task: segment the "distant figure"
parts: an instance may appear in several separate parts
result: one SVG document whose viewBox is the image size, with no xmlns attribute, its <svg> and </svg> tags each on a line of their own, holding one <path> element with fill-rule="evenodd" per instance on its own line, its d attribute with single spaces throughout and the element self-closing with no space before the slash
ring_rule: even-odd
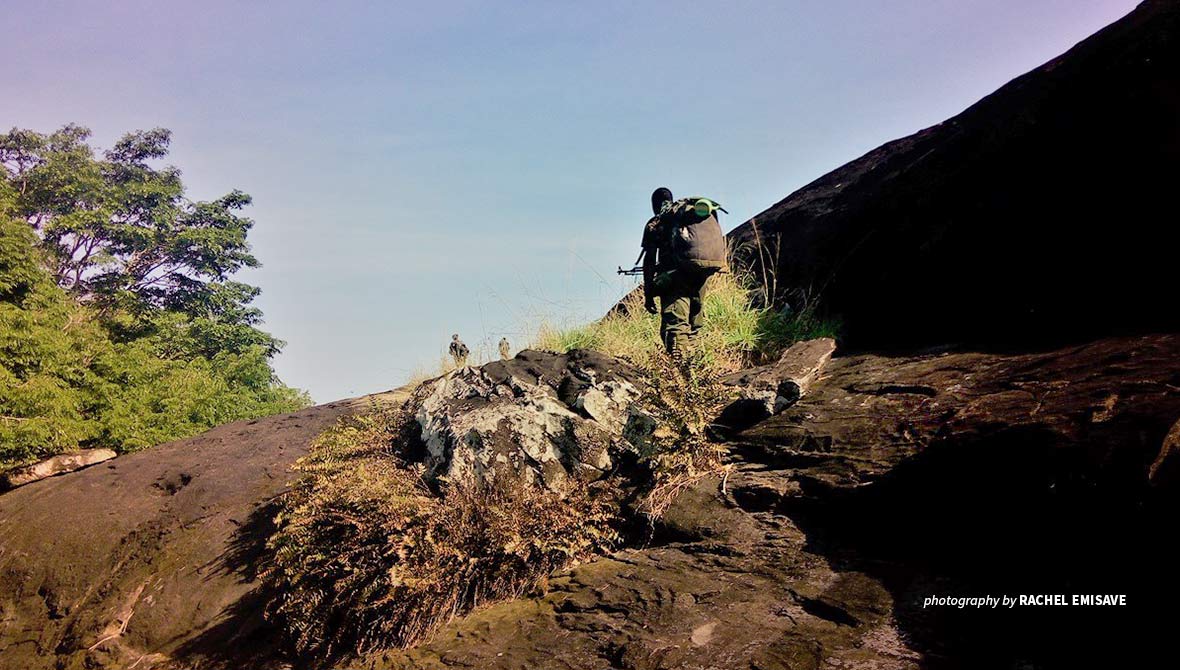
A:
<svg viewBox="0 0 1180 670">
<path fill-rule="evenodd" d="M 499 352 L 502 360 L 507 360 L 511 358 L 510 353 L 510 346 L 509 342 L 506 337 L 502 337 L 499 343 Z"/>
<path fill-rule="evenodd" d="M 727 247 L 715 211 L 726 211 L 709 198 L 696 197 L 674 200 L 670 189 L 662 187 L 652 193 L 653 216 L 645 226 L 642 243 L 645 308 L 648 312 L 661 315 L 660 335 L 666 350 L 674 356 L 680 356 L 701 327 L 705 283 L 715 273 L 728 270 Z M 657 309 L 655 297 L 661 298 Z"/>
<path fill-rule="evenodd" d="M 454 359 L 456 367 L 465 367 L 467 364 L 467 359 L 469 352 L 468 348 L 459 338 L 459 334 L 453 334 L 451 342 L 449 346 L 449 352 Z"/>
</svg>

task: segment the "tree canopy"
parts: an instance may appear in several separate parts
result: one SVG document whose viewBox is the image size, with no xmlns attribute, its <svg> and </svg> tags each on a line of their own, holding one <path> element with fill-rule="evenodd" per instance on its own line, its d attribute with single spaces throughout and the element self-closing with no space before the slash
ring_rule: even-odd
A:
<svg viewBox="0 0 1180 670">
<path fill-rule="evenodd" d="M 282 385 L 269 363 L 283 343 L 258 328 L 263 314 L 250 304 L 260 289 L 231 279 L 240 268 L 258 266 L 246 239 L 253 222 L 240 214 L 251 198 L 237 189 L 211 202 L 188 201 L 177 168 L 154 165 L 166 156 L 171 134 L 165 129 L 131 132 L 101 154 L 88 144 L 89 130 L 72 124 L 50 134 L 14 129 L 0 139 L 0 468 L 83 446 L 109 446 L 124 452 L 192 434 L 222 422 L 295 409 L 308 403 L 307 395 Z"/>
</svg>

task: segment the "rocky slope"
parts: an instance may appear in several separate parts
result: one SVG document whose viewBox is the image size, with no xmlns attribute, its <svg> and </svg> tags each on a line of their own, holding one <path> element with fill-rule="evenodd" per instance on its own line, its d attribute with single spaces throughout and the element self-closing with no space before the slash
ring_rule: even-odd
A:
<svg viewBox="0 0 1180 670">
<path fill-rule="evenodd" d="M 833 358 L 798 403 L 728 438 L 732 471 L 725 481 L 706 481 L 680 498 L 650 541 L 552 577 L 544 593 L 480 610 L 455 621 L 420 648 L 350 661 L 340 668 L 573 668 L 1066 667 L 1104 655 L 1124 661 L 1157 645 L 1161 613 L 1180 592 L 1180 578 L 1154 563 L 1167 560 L 1167 531 L 1177 519 L 1177 448 L 1165 446 L 1180 420 L 1180 334 L 1111 339 L 1035 354 L 944 353 L 905 357 L 862 355 Z M 287 469 L 313 435 L 342 413 L 365 407 L 369 401 L 331 404 L 291 415 L 238 424 L 72 474 L 35 483 L 0 496 L 1 668 L 279 668 L 288 663 L 276 649 L 277 633 L 262 621 L 256 573 L 274 509 L 268 506 L 290 476 Z M 921 607 L 926 596 L 1037 594 L 1126 594 L 1126 607 L 983 610 Z M 490 373 L 503 384 L 513 375 Z"/>
<path fill-rule="evenodd" d="M 223 425 L 199 436 L 124 456 L 85 470 L 39 481 L 0 495 L 0 668 L 6 670 L 153 667 L 172 657 L 232 658 L 231 668 L 271 652 L 270 638 L 254 636 L 261 621 L 260 603 L 252 599 L 259 556 L 272 527 L 273 501 L 291 478 L 290 467 L 315 437 L 343 413 L 366 409 L 373 402 L 398 402 L 405 394 L 394 393 L 313 407 L 296 413 Z"/>
<path fill-rule="evenodd" d="M 358 665 L 371 669 L 448 668 L 905 668 L 928 667 L 1033 668 L 1085 666 L 1103 660 L 1126 664 L 1161 648 L 1162 617 L 1180 588 L 1172 570 L 1148 567 L 1168 556 L 1166 530 L 1176 521 L 1175 484 L 1148 479 L 1170 429 L 1180 420 L 1180 335 L 1105 340 L 1057 351 L 1022 355 L 962 353 L 895 358 L 867 355 L 834 359 L 809 394 L 793 407 L 746 430 L 731 440 L 733 472 L 725 482 L 708 481 L 681 499 L 649 547 L 625 550 L 553 578 L 545 595 L 492 607 L 453 623 L 430 643 L 408 652 L 388 652 Z M 922 608 L 926 596 L 1047 594 L 1127 594 L 1126 607 L 981 609 Z"/>
<path fill-rule="evenodd" d="M 1063 55 L 1008 84 L 950 120 L 882 146 L 805 186 L 730 233 L 735 245 L 763 240 L 778 288 L 804 290 L 844 319 L 846 346 L 881 349 L 959 342 L 988 347 L 1084 341 L 1097 336 L 1179 330 L 1180 314 L 1165 298 L 1180 290 L 1172 244 L 1173 194 L 1180 164 L 1180 4 L 1170 0 L 1147 0 L 1128 16 L 1090 37 Z"/>
<path fill-rule="evenodd" d="M 786 388 L 751 371 L 750 401 L 768 401 L 764 415 L 743 414 L 726 435 L 732 472 L 724 481 L 706 481 L 680 498 L 649 541 L 554 576 L 543 593 L 486 608 L 454 621 L 421 647 L 354 660 L 340 668 L 958 668 L 1135 667 L 1142 656 L 1166 646 L 1180 579 L 1170 567 L 1180 468 L 1180 334 L 1177 286 L 1164 219 L 1180 153 L 1180 2 L 1149 0 L 1131 15 L 945 123 L 885 146 L 803 188 L 734 233 L 740 242 L 758 235 L 782 249 L 773 262 L 779 286 L 814 289 L 844 320 L 855 355 L 836 355 L 795 405 L 782 409 Z M 290 465 L 334 418 L 370 404 L 358 399 L 235 425 L 0 494 L 0 670 L 52 668 L 292 668 L 276 648 L 278 636 L 262 619 L 257 570 Z M 921 606 L 927 596 L 1126 594 L 1122 607 L 1019 607 L 1009 610 Z M 559 451 L 519 458 L 517 472 L 540 477 L 608 463 Z M 447 430 L 496 404 L 465 407 L 460 387 L 447 384 L 438 400 Z M 522 383 L 512 366 L 492 364 L 470 378 L 486 390 Z M 555 413 L 593 416 L 575 380 Z M 916 347 L 947 342 L 973 346 L 921 352 Z M 452 462 L 444 448 L 433 455 L 441 468 Z"/>
</svg>

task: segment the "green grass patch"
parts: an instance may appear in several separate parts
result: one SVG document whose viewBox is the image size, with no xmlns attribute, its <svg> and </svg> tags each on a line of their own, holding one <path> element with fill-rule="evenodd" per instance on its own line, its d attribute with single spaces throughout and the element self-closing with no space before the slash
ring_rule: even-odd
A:
<svg viewBox="0 0 1180 670">
<path fill-rule="evenodd" d="M 726 370 L 735 370 L 773 360 L 794 342 L 821 337 L 837 337 L 839 321 L 821 317 L 811 308 L 792 313 L 774 309 L 754 307 L 746 283 L 732 274 L 719 274 L 710 279 L 703 307 L 703 327 L 695 342 L 702 364 Z M 534 342 L 534 348 L 564 353 L 574 349 L 592 349 L 627 360 L 638 365 L 647 365 L 653 356 L 662 349 L 659 337 L 659 317 L 644 311 L 642 296 L 636 292 L 625 298 L 622 308 L 593 323 L 564 329 L 543 324 Z"/>
</svg>

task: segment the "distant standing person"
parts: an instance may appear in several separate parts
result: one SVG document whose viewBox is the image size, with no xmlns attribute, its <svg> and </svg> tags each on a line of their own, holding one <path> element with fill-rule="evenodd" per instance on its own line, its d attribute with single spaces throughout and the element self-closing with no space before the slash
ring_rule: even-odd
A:
<svg viewBox="0 0 1180 670">
<path fill-rule="evenodd" d="M 449 351 L 454 360 L 457 367 L 465 367 L 467 364 L 467 358 L 469 354 L 469 349 L 460 339 L 458 334 L 453 334 L 451 342 L 449 346 Z"/>
<path fill-rule="evenodd" d="M 682 354 L 701 326 L 705 283 L 714 273 L 727 270 L 727 247 L 715 211 L 727 211 L 709 198 L 696 197 L 674 200 L 670 189 L 661 186 L 652 193 L 653 216 L 645 227 L 642 246 L 645 310 L 661 315 L 660 336 L 667 351 L 674 356 Z M 655 301 L 658 296 L 661 301 L 658 310 Z"/>
<path fill-rule="evenodd" d="M 506 337 L 502 337 L 499 343 L 499 352 L 502 360 L 507 360 L 511 358 L 510 353 L 510 344 Z"/>
</svg>

